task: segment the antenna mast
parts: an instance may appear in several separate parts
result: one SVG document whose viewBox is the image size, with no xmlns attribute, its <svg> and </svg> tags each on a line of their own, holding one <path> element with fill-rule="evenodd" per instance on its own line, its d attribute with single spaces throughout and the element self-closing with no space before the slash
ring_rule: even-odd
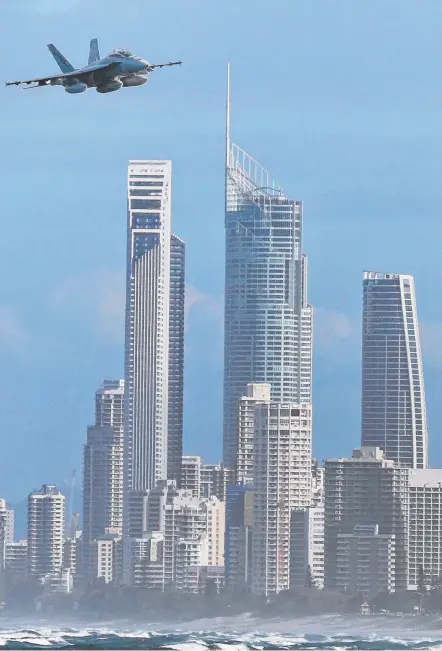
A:
<svg viewBox="0 0 442 651">
<path fill-rule="evenodd" d="M 227 62 L 227 82 L 226 105 L 226 170 L 230 165 L 230 147 L 231 149 L 230 140 L 230 62 Z"/>
</svg>

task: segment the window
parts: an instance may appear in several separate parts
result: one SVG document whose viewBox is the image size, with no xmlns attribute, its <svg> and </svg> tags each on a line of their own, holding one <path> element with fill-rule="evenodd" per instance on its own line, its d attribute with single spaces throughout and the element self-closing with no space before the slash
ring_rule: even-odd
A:
<svg viewBox="0 0 442 651">
<path fill-rule="evenodd" d="M 151 209 L 156 210 L 161 209 L 161 199 L 131 199 L 131 209 Z"/>
</svg>

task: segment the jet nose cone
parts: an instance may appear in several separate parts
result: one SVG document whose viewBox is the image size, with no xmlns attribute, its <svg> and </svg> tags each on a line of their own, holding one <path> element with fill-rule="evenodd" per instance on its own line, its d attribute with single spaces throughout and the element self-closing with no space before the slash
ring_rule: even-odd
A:
<svg viewBox="0 0 442 651">
<path fill-rule="evenodd" d="M 148 67 L 149 65 L 147 61 L 145 60 L 140 59 L 140 65 L 142 65 L 143 69 L 149 68 Z"/>
</svg>

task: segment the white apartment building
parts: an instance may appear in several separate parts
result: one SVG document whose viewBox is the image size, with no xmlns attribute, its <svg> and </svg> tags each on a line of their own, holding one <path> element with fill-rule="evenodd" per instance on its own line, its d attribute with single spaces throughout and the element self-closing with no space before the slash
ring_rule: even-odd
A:
<svg viewBox="0 0 442 651">
<path fill-rule="evenodd" d="M 339 533 L 337 537 L 336 572 L 336 590 L 356 596 L 360 595 L 366 599 L 370 599 L 382 593 L 395 591 L 395 535 L 380 534 L 378 524 L 359 524 L 354 527 L 353 533 Z"/>
<path fill-rule="evenodd" d="M 93 541 L 92 545 L 90 567 L 91 578 L 96 579 L 100 579 L 107 583 L 118 582 L 122 575 L 122 555 L 123 549 L 121 531 L 113 531 L 109 528 L 100 536 Z"/>
<path fill-rule="evenodd" d="M 419 567 L 422 567 L 425 581 L 428 586 L 440 581 L 442 574 L 442 469 L 418 469 L 410 471 L 410 479 L 409 556 L 409 587 L 416 590 L 418 586 Z"/>
<path fill-rule="evenodd" d="M 28 545 L 27 540 L 20 540 L 19 542 L 6 543 L 5 556 L 5 571 L 8 575 L 8 578 L 14 583 L 25 583 L 27 579 L 28 553 Z"/>
<path fill-rule="evenodd" d="M 208 537 L 205 533 L 197 538 L 188 540 L 182 539 L 177 541 L 175 555 L 175 589 L 190 592 L 199 592 L 201 588 L 200 579 L 202 568 L 208 566 L 209 546 Z"/>
<path fill-rule="evenodd" d="M 256 405 L 255 418 L 254 472 L 253 570 L 252 591 L 255 595 L 271 595 L 290 588 L 290 517 L 293 510 L 311 506 L 312 425 L 312 414 L 311 405 L 287 403 L 268 403 Z"/>
<path fill-rule="evenodd" d="M 290 561 L 290 588 L 304 588 L 307 584 L 308 573 L 311 573 L 311 578 L 315 587 L 321 590 L 324 586 L 324 507 L 311 507 L 292 511 L 291 518 Z"/>
<path fill-rule="evenodd" d="M 171 278 L 171 200 L 172 166 L 171 161 L 147 160 L 134 160 L 129 162 L 128 173 L 128 225 L 126 313 L 125 372 L 125 460 L 126 490 L 147 490 L 153 488 L 157 481 L 167 479 L 168 453 L 169 367 L 169 337 Z"/>
<path fill-rule="evenodd" d="M 59 573 L 63 566 L 63 551 L 65 516 L 65 496 L 53 485 L 44 484 L 40 490 L 32 492 L 28 498 L 28 574 L 40 578 L 53 573 Z"/>
<path fill-rule="evenodd" d="M 181 489 L 190 491 L 194 497 L 207 498 L 215 495 L 220 501 L 225 501 L 226 497 L 227 486 L 231 483 L 235 481 L 235 473 L 234 469 L 226 468 L 222 463 L 216 464 L 204 464 L 200 456 L 183 456 L 182 460 L 181 475 Z"/>
<path fill-rule="evenodd" d="M 177 489 L 174 480 L 159 482 L 157 487 L 150 491 L 146 499 L 144 520 L 145 528 L 143 535 L 133 538 L 131 550 L 131 585 L 143 585 L 164 590 L 172 588 L 193 590 L 195 586 L 195 576 L 199 576 L 201 567 L 224 566 L 225 504 L 214 496 L 209 499 L 195 497 L 190 490 Z"/>
<path fill-rule="evenodd" d="M 14 542 L 14 511 L 7 508 L 6 500 L 0 498 L 0 581 L 1 583 L 1 578 L 5 565 L 5 548 L 7 544 Z"/>
<path fill-rule="evenodd" d="M 181 474 L 181 488 L 191 492 L 194 497 L 200 497 L 201 493 L 201 474 L 202 460 L 200 456 L 194 456 L 186 455 L 182 457 Z"/>
<path fill-rule="evenodd" d="M 164 533 L 158 532 L 153 532 L 138 538 L 133 538 L 131 542 L 131 580 L 132 586 L 150 589 L 164 590 Z"/>
<path fill-rule="evenodd" d="M 249 383 L 247 386 L 247 391 L 246 395 L 242 396 L 239 402 L 238 427 L 238 436 L 236 466 L 236 482 L 241 483 L 251 483 L 253 480 L 253 461 L 254 439 L 255 424 L 254 420 L 255 408 L 256 404 L 270 402 L 271 398 L 271 388 L 270 384 L 262 383 Z"/>
</svg>

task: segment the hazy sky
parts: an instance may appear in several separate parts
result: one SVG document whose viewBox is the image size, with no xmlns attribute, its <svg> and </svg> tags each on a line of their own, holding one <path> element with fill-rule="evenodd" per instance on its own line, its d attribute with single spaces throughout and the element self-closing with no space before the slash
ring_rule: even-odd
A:
<svg viewBox="0 0 442 651">
<path fill-rule="evenodd" d="M 222 428 L 224 99 L 226 59 L 232 64 L 232 138 L 261 162 L 290 196 L 305 201 L 305 248 L 309 256 L 309 297 L 315 307 L 314 448 L 319 457 L 348 453 L 360 443 L 360 327 L 362 270 L 367 268 L 415 274 L 424 353 L 432 465 L 442 464 L 442 450 L 439 442 L 442 414 L 442 266 L 440 253 L 442 232 L 442 3 L 438 0 L 127 0 L 0 0 L 0 79 L 11 80 L 54 73 L 58 70 L 45 45 L 53 42 L 74 65 L 86 64 L 89 39 L 98 36 L 102 54 L 123 46 L 154 63 L 182 58 L 184 66 L 154 72 L 146 86 L 101 96 L 94 91 L 72 97 L 56 87 L 27 92 L 3 86 L 0 91 L 0 372 L 0 496 L 15 501 L 43 482 L 62 482 L 80 463 L 87 424 L 92 424 L 94 392 L 103 379 L 122 375 L 127 163 L 130 158 L 170 158 L 173 162 L 173 227 L 187 243 L 188 314 L 186 347 L 185 450 L 215 462 L 220 458 Z"/>
</svg>

